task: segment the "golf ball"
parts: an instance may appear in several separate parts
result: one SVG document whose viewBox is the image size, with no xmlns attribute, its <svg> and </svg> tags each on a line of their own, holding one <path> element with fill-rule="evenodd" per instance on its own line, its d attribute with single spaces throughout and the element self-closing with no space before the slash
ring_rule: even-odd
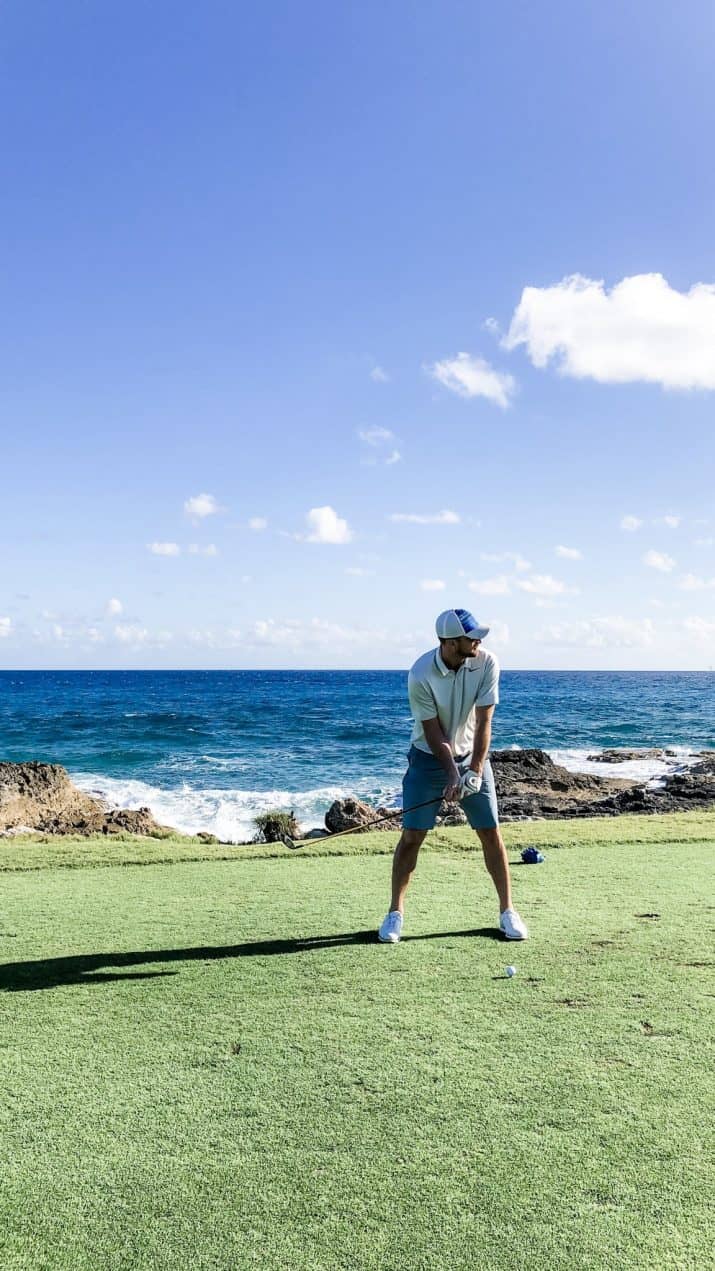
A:
<svg viewBox="0 0 715 1271">
<path fill-rule="evenodd" d="M 506 974 L 509 978 L 513 977 L 516 973 L 516 967 L 512 965 L 506 966 Z"/>
</svg>

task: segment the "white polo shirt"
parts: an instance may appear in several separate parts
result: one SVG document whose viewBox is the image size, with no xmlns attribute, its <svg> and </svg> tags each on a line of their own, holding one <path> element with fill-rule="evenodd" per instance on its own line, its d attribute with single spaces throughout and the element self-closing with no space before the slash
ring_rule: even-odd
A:
<svg viewBox="0 0 715 1271">
<path fill-rule="evenodd" d="M 424 734 L 423 721 L 437 717 L 445 735 L 450 742 L 454 756 L 460 757 L 472 753 L 475 730 L 475 708 L 498 704 L 499 664 L 492 653 L 480 648 L 475 657 L 467 659 L 457 672 L 450 670 L 444 662 L 438 648 L 430 651 L 418 659 L 409 672 L 408 689 L 410 707 L 414 722 L 411 740 L 415 747 L 427 753 L 432 753 Z"/>
</svg>

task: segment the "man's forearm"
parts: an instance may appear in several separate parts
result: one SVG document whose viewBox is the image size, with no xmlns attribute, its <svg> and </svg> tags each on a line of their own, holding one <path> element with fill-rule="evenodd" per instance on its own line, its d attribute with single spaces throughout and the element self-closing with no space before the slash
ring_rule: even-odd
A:
<svg viewBox="0 0 715 1271">
<path fill-rule="evenodd" d="M 491 739 L 491 720 L 487 719 L 483 723 L 478 724 L 474 741 L 472 757 L 470 763 L 470 768 L 474 771 L 481 773 L 489 751 Z"/>
<path fill-rule="evenodd" d="M 452 776 L 456 768 L 453 752 L 448 739 L 444 736 L 438 741 L 427 738 L 431 750 L 434 757 L 438 760 L 448 776 Z"/>
</svg>

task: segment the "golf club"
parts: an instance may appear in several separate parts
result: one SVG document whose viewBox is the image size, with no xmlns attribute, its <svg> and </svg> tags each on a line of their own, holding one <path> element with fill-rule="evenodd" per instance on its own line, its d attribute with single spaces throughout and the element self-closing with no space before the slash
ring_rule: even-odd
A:
<svg viewBox="0 0 715 1271">
<path fill-rule="evenodd" d="M 441 795 L 436 798 L 425 801 L 406 809 L 397 809 L 392 813 L 378 817 L 373 820 L 345 830 L 328 834 L 319 838 L 292 839 L 287 835 L 282 836 L 281 840 L 288 849 L 294 850 L 310 842 L 318 842 L 323 843 L 328 840 L 361 831 L 365 831 L 386 821 L 392 821 L 397 817 L 416 810 L 423 807 L 442 802 L 443 796 Z"/>
</svg>

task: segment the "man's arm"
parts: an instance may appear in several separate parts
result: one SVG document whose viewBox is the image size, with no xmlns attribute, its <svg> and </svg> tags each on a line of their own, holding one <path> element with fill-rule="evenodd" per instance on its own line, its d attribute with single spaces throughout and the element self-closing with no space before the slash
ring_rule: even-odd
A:
<svg viewBox="0 0 715 1271">
<path fill-rule="evenodd" d="M 444 798 L 450 801 L 456 800 L 459 794 L 461 778 L 454 760 L 454 756 L 449 741 L 443 732 L 438 717 L 422 721 L 425 738 L 433 754 L 443 767 L 447 776 L 447 784 L 443 792 Z"/>
<path fill-rule="evenodd" d="M 469 768 L 481 776 L 489 750 L 491 739 L 492 718 L 495 706 L 476 707 L 475 734 L 472 755 Z"/>
</svg>

